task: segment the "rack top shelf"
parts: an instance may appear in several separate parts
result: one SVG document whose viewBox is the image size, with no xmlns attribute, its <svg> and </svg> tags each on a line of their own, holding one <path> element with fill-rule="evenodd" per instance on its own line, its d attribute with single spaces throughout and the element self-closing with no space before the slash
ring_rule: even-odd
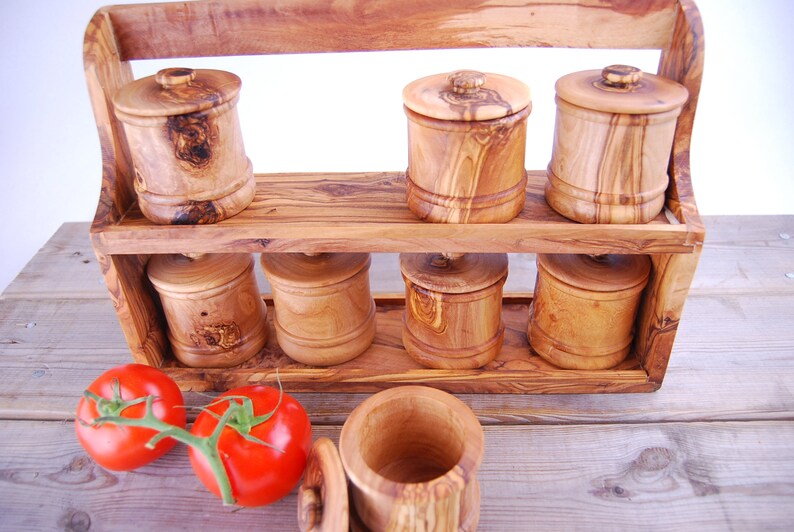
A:
<svg viewBox="0 0 794 532">
<path fill-rule="evenodd" d="M 646 225 L 596 225 L 571 222 L 554 212 L 544 200 L 545 171 L 530 171 L 528 177 L 526 206 L 517 218 L 506 224 L 431 224 L 418 219 L 407 207 L 405 199 L 405 178 L 402 172 L 291 174 L 257 174 L 257 192 L 253 204 L 236 216 L 212 225 L 178 226 L 155 225 L 143 217 L 135 202 L 117 224 L 93 226 L 92 237 L 96 248 L 107 254 L 138 254 L 188 252 L 301 252 L 365 251 L 372 252 L 462 252 L 691 253 L 701 242 L 702 233 L 685 220 L 676 220 L 668 210 Z"/>
</svg>

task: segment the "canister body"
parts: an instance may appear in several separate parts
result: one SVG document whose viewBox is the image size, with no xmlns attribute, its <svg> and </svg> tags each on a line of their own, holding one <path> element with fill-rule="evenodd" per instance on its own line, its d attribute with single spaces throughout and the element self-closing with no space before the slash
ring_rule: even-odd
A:
<svg viewBox="0 0 794 532">
<path fill-rule="evenodd" d="M 251 163 L 245 153 L 240 125 L 236 109 L 241 83 L 238 76 L 225 71 L 182 68 L 170 68 L 159 71 L 157 75 L 139 79 L 124 86 L 114 97 L 115 114 L 124 123 L 124 131 L 135 171 L 134 184 L 140 208 L 145 217 L 158 224 L 200 224 L 213 223 L 235 215 L 247 207 L 255 196 L 255 183 Z"/>
<path fill-rule="evenodd" d="M 528 332 L 530 345 L 537 354 L 553 364 L 568 369 L 605 369 L 615 366 L 626 358 L 631 349 L 635 320 L 643 289 L 647 283 L 651 263 L 647 256 L 604 255 L 600 256 L 545 255 L 539 254 L 537 259 L 538 273 L 534 296 L 530 309 Z"/>
<path fill-rule="evenodd" d="M 279 345 L 290 358 L 305 364 L 320 366 L 339 364 L 353 359 L 367 349 L 373 341 L 376 329 L 375 320 L 376 307 L 369 288 L 369 269 L 371 261 L 369 254 L 357 253 L 307 255 L 301 253 L 261 254 L 261 265 L 272 287 L 274 304 L 274 324 Z"/>
<path fill-rule="evenodd" d="M 182 255 L 154 255 L 148 264 L 148 275 L 160 297 L 168 328 L 168 336 L 174 356 L 183 364 L 193 367 L 229 367 L 238 365 L 260 352 L 264 348 L 267 337 L 267 309 L 261 298 L 253 270 L 253 257 L 248 254 L 214 254 L 189 258 Z"/>
<path fill-rule="evenodd" d="M 518 215 L 524 206 L 527 177 L 524 166 L 526 135 L 526 121 L 530 111 L 529 107 L 507 117 L 482 121 L 458 121 L 442 120 L 421 115 L 405 107 L 408 118 L 409 160 L 407 176 L 407 200 L 410 210 L 420 218 L 432 222 L 465 223 L 493 223 L 509 221 Z"/>
<path fill-rule="evenodd" d="M 507 255 L 467 254 L 457 258 L 447 259 L 440 255 L 422 255 L 402 254 L 400 258 L 402 274 L 406 287 L 406 306 L 403 328 L 403 344 L 408 354 L 418 362 L 428 367 L 442 369 L 472 369 L 484 366 L 493 360 L 502 348 L 505 327 L 502 317 L 502 291 L 507 275 Z M 457 282 L 456 267 L 468 268 L 469 263 L 473 270 L 483 269 L 480 283 Z"/>
<path fill-rule="evenodd" d="M 350 481 L 351 499 L 358 517 L 368 530 L 431 530 L 455 532 L 476 530 L 479 519 L 480 495 L 477 474 L 483 456 L 484 444 L 482 428 L 471 410 L 457 398 L 436 389 L 417 386 L 405 386 L 384 391 L 372 396 L 355 409 L 343 426 L 339 444 L 341 459 Z"/>
<path fill-rule="evenodd" d="M 557 97 L 557 109 L 552 158 L 548 168 L 548 182 L 546 186 L 546 198 L 551 207 L 567 218 L 584 223 L 645 223 L 656 217 L 663 208 L 669 180 L 667 171 L 679 108 L 656 114 L 620 114 L 582 108 Z"/>
</svg>

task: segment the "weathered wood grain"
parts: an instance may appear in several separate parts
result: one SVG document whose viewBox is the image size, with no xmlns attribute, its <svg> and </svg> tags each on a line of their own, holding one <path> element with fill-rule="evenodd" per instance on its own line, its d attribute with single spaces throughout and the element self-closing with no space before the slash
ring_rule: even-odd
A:
<svg viewBox="0 0 794 532">
<path fill-rule="evenodd" d="M 794 279 L 786 275 L 794 273 L 794 216 L 705 216 L 707 234 L 698 268 L 690 290 L 690 296 L 708 295 L 745 294 L 760 297 L 771 295 L 794 294 Z"/>
<path fill-rule="evenodd" d="M 555 426 L 485 427 L 485 455 L 479 476 L 481 487 L 480 530 L 526 530 L 527 523 L 540 530 L 600 529 L 604 528 L 658 530 L 788 529 L 791 524 L 790 508 L 794 497 L 794 424 L 762 422 L 728 423 L 671 423 L 638 425 L 622 424 Z M 78 445 L 70 422 L 2 421 L 0 425 L 0 489 L 3 499 L 0 523 L 7 530 L 114 530 L 128 528 L 194 530 L 198 517 L 206 528 L 239 530 L 266 527 L 283 531 L 297 528 L 296 492 L 266 508 L 226 508 L 194 478 L 184 446 L 180 446 L 155 463 L 131 473 L 111 473 L 96 466 Z M 339 427 L 315 427 L 314 435 L 338 441 Z"/>
</svg>

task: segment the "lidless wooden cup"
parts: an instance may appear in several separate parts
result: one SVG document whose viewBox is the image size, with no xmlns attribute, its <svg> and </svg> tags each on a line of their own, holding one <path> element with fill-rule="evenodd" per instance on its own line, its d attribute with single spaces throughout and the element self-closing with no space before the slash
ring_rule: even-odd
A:
<svg viewBox="0 0 794 532">
<path fill-rule="evenodd" d="M 351 414 L 343 426 L 339 442 L 339 456 L 334 452 L 333 444 L 325 438 L 317 441 L 308 461 L 303 484 L 299 490 L 298 516 L 301 531 L 347 531 L 349 519 L 353 529 L 403 531 L 430 530 L 442 532 L 474 531 L 479 521 L 480 492 L 477 474 L 484 452 L 484 433 L 475 415 L 463 402 L 446 392 L 423 386 L 403 386 L 377 393 L 360 404 Z M 350 497 L 353 507 L 348 515 L 345 476 L 349 481 Z"/>
<path fill-rule="evenodd" d="M 518 80 L 497 74 L 486 74 L 474 71 L 457 71 L 450 74 L 435 75 L 419 79 L 406 86 L 403 92 L 404 109 L 408 118 L 409 162 L 406 176 L 408 208 L 419 218 L 431 222 L 464 223 L 495 223 L 508 221 L 518 215 L 525 203 L 526 175 L 524 166 L 527 118 L 531 110 L 530 88 Z"/>
<path fill-rule="evenodd" d="M 528 336 L 531 347 L 540 356 L 553 364 L 566 369 L 608 369 L 622 362 L 630 352 L 634 333 L 634 325 L 642 293 L 650 275 L 651 261 L 647 255 L 615 255 L 537 254 L 538 273 L 534 296 L 530 309 Z"/>
<path fill-rule="evenodd" d="M 353 359 L 367 349 L 374 339 L 376 306 L 370 292 L 369 279 L 370 257 L 369 253 L 325 253 L 315 254 L 293 253 L 261 254 L 261 265 L 272 287 L 275 313 L 273 321 L 279 346 L 291 358 L 307 365 L 324 366 L 339 364 Z"/>
<path fill-rule="evenodd" d="M 573 73 L 560 78 L 556 85 L 557 112 L 552 155 L 545 192 L 547 201 L 552 208 L 567 218 L 584 223 L 646 223 L 658 215 L 664 206 L 671 150 L 677 119 L 689 94 L 684 87 L 668 79 L 641 72 L 638 68 L 622 65 L 614 65 L 604 69 Z"/>
<path fill-rule="evenodd" d="M 213 223 L 238 214 L 250 204 L 255 194 L 255 182 L 251 163 L 245 153 L 236 107 L 241 86 L 240 77 L 224 71 L 181 68 L 163 69 L 155 75 L 136 80 L 122 87 L 113 99 L 116 116 L 122 121 L 135 170 L 134 184 L 141 212 L 151 221 L 158 224 L 202 224 Z"/>
<path fill-rule="evenodd" d="M 406 305 L 402 336 L 404 347 L 410 356 L 423 365 L 438 369 L 474 369 L 486 365 L 496 357 L 503 344 L 505 327 L 502 317 L 502 292 L 508 271 L 508 259 L 506 254 L 473 254 L 400 254 L 400 265 L 406 288 Z"/>
<path fill-rule="evenodd" d="M 168 327 L 168 337 L 174 356 L 185 365 L 193 367 L 230 367 L 239 365 L 264 349 L 268 331 L 266 307 L 260 295 L 253 269 L 254 261 L 251 254 L 229 254 L 196 254 L 190 257 L 178 254 L 154 255 L 147 265 L 148 276 L 159 294 Z"/>
</svg>

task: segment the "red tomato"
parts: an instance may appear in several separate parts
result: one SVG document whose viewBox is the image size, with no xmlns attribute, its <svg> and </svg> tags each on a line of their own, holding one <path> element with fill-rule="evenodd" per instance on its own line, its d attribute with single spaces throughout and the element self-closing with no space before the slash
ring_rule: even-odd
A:
<svg viewBox="0 0 794 532">
<path fill-rule="evenodd" d="M 276 447 L 279 451 L 256 442 L 247 440 L 236 430 L 228 425 L 223 429 L 218 442 L 218 449 L 229 478 L 236 504 L 243 506 L 258 506 L 271 503 L 287 495 L 298 483 L 304 470 L 312 441 L 312 435 L 310 421 L 302 405 L 284 392 L 280 406 L 269 419 L 251 428 L 249 435 Z M 252 400 L 253 416 L 261 416 L 273 410 L 278 402 L 279 390 L 271 387 L 255 385 L 231 390 L 221 395 L 218 399 L 229 396 L 246 396 Z M 210 491 L 220 496 L 220 490 L 209 464 L 203 454 L 190 447 L 189 456 L 195 473 Z M 218 419 L 205 410 L 197 418 L 191 430 L 192 434 L 203 437 L 211 436 L 218 423 Z M 230 401 L 215 401 L 207 408 L 221 417 L 229 407 Z M 239 399 L 234 399 L 238 404 L 243 402 Z"/>
<path fill-rule="evenodd" d="M 151 462 L 168 452 L 177 442 L 170 438 L 164 438 L 152 449 L 145 447 L 146 443 L 159 432 L 148 428 L 115 425 L 109 422 L 98 426 L 88 426 L 100 415 L 95 401 L 83 398 L 78 402 L 75 424 L 77 437 L 86 452 L 101 466 L 111 470 L 126 471 L 138 468 Z M 151 395 L 156 397 L 152 406 L 154 416 L 162 421 L 184 428 L 186 424 L 186 413 L 182 394 L 175 382 L 163 372 L 153 367 L 139 364 L 128 364 L 109 369 L 88 386 L 88 391 L 108 400 L 114 400 L 114 387 L 118 387 L 121 401 L 131 401 Z M 143 418 L 146 408 L 144 401 L 122 409 L 117 415 L 126 418 Z"/>
</svg>

